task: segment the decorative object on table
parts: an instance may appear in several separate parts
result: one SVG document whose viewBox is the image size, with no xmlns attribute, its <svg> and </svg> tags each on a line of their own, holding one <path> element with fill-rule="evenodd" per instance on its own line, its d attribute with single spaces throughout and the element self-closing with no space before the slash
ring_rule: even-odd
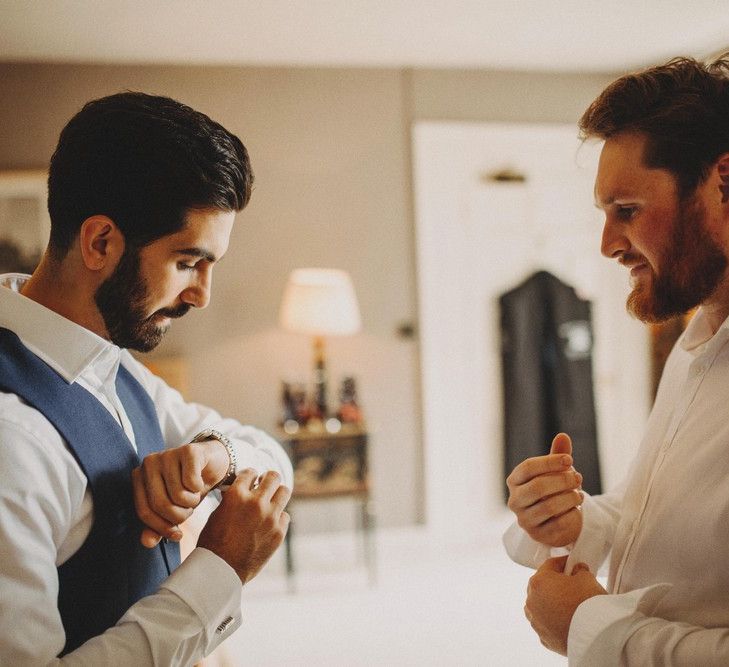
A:
<svg viewBox="0 0 729 667">
<path fill-rule="evenodd" d="M 356 382 L 354 377 L 350 376 L 343 378 L 339 396 L 340 400 L 340 405 L 337 416 L 341 423 L 346 424 L 363 424 L 363 415 L 357 401 L 357 397 Z"/>
<path fill-rule="evenodd" d="M 309 408 L 306 393 L 306 386 L 302 383 L 283 381 L 281 397 L 282 403 L 282 410 L 280 424 L 287 433 L 295 433 L 301 427 L 305 426 L 309 418 Z"/>
<path fill-rule="evenodd" d="M 281 326 L 288 330 L 313 336 L 314 368 L 314 396 L 308 412 L 307 427 L 313 429 L 318 421 L 323 428 L 330 416 L 327 392 L 327 375 L 324 336 L 353 334 L 360 330 L 361 320 L 357 300 L 350 276 L 347 272 L 335 269 L 303 268 L 294 270 L 290 275 L 284 292 L 279 317 Z"/>
</svg>

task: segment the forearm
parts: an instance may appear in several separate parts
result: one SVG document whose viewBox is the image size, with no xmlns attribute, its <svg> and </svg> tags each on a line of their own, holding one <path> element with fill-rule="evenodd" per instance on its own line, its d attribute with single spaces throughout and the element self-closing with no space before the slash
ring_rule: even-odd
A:
<svg viewBox="0 0 729 667">
<path fill-rule="evenodd" d="M 151 667 L 194 664 L 212 651 L 240 625 L 241 585 L 234 571 L 218 557 L 204 549 L 196 549 L 172 576 L 164 582 L 158 592 L 141 600 L 130 608 L 115 626 L 61 658 L 52 657 L 45 653 L 42 642 L 33 642 L 37 650 L 18 652 L 16 642 L 4 642 L 0 657 L 1 664 L 68 665 L 93 666 L 111 664 L 132 664 L 136 667 Z"/>
<path fill-rule="evenodd" d="M 611 667 L 615 665 L 640 666 L 683 667 L 725 665 L 729 664 L 729 628 L 708 628 L 670 621 L 654 616 L 657 604 L 671 587 L 667 584 L 661 584 L 623 594 L 601 596 L 585 601 L 578 609 L 573 618 L 569 633 L 568 649 L 569 663 L 575 667 Z"/>
<path fill-rule="evenodd" d="M 645 618 L 640 621 L 640 625 L 627 640 L 623 651 L 624 659 L 628 666 L 660 665 L 667 667 L 691 667 L 698 665 L 705 667 L 716 667 L 729 665 L 729 628 L 706 628 L 671 622 L 657 618 Z"/>
</svg>

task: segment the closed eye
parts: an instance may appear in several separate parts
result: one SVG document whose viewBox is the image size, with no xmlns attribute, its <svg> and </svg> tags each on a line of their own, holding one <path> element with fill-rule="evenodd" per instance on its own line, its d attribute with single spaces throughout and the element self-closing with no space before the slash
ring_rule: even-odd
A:
<svg viewBox="0 0 729 667">
<path fill-rule="evenodd" d="M 184 262 L 178 262 L 177 265 L 178 270 L 185 271 L 193 271 L 197 268 L 197 263 L 191 265 Z"/>
<path fill-rule="evenodd" d="M 628 221 L 632 219 L 637 211 L 638 210 L 636 206 L 617 206 L 617 217 L 622 221 Z"/>
</svg>

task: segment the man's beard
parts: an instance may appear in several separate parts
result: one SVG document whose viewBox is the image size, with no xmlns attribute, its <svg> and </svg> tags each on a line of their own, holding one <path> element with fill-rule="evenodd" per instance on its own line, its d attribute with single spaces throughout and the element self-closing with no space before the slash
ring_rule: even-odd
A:
<svg viewBox="0 0 729 667">
<path fill-rule="evenodd" d="M 705 211 L 694 195 L 682 200 L 679 204 L 668 245 L 661 262 L 661 273 L 651 270 L 653 278 L 651 286 L 641 282 L 630 294 L 626 305 L 629 312 L 644 322 L 661 322 L 689 311 L 706 300 L 715 291 L 727 268 L 727 259 L 719 246 L 704 227 Z M 629 261 L 631 257 L 625 256 L 623 261 Z"/>
<path fill-rule="evenodd" d="M 148 295 L 147 285 L 140 272 L 139 249 L 129 246 L 125 250 L 113 274 L 100 285 L 95 295 L 95 301 L 105 323 L 110 340 L 119 347 L 132 349 L 142 352 L 147 352 L 153 349 L 159 344 L 169 328 L 169 324 L 160 326 L 155 322 L 164 316 L 172 318 L 182 317 L 190 308 L 190 304 L 182 304 L 178 307 L 161 309 L 149 316 L 145 316 L 145 306 Z"/>
</svg>

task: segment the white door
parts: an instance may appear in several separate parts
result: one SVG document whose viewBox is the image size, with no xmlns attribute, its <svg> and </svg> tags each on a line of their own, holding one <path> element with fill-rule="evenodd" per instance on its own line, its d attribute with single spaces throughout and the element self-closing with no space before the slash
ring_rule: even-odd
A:
<svg viewBox="0 0 729 667">
<path fill-rule="evenodd" d="M 593 367 L 603 485 L 608 488 L 620 480 L 638 443 L 647 414 L 649 395 L 648 339 L 645 328 L 627 315 L 624 305 L 628 289 L 627 272 L 599 254 L 602 219 L 593 202 L 593 185 L 599 146 L 579 144 L 574 126 L 501 124 L 419 123 L 413 129 L 423 407 L 426 522 L 433 533 L 445 536 L 466 535 L 483 527 L 490 517 L 503 516 L 503 420 L 498 297 L 538 269 L 545 269 L 577 288 L 581 297 L 592 301 L 594 334 Z M 509 173 L 524 180 L 502 180 Z"/>
</svg>

